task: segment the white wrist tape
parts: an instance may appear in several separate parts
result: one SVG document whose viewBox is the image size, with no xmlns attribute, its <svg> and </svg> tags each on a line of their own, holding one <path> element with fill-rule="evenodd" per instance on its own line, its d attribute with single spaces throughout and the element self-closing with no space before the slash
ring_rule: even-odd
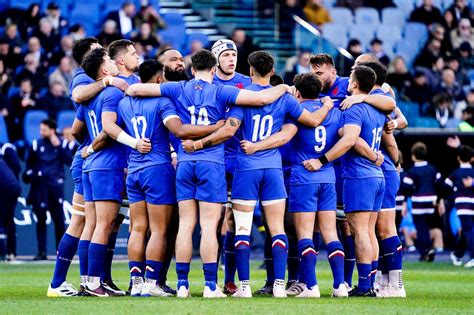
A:
<svg viewBox="0 0 474 315">
<path fill-rule="evenodd" d="M 253 211 L 249 212 L 238 211 L 234 209 L 233 208 L 233 212 L 235 223 L 235 229 L 236 227 L 235 234 L 238 235 L 247 235 L 247 236 L 251 234 L 252 223 L 253 217 Z"/>
<path fill-rule="evenodd" d="M 90 154 L 94 153 L 93 147 L 92 144 L 88 146 L 86 152 L 88 155 L 92 155 Z"/>
<path fill-rule="evenodd" d="M 394 124 L 394 129 L 397 129 L 398 127 L 398 121 L 395 119 L 393 120 Z"/>
<path fill-rule="evenodd" d="M 128 146 L 132 148 L 132 149 L 136 149 L 137 147 L 138 140 L 134 138 L 129 135 L 124 131 L 123 131 L 118 135 L 117 140 L 118 142 Z"/>
</svg>

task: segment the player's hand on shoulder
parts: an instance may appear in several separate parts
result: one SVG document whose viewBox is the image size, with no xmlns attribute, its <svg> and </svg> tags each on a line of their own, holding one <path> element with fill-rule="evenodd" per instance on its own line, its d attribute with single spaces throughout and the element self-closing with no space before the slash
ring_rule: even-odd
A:
<svg viewBox="0 0 474 315">
<path fill-rule="evenodd" d="M 377 158 L 375 162 L 376 167 L 377 166 L 381 166 L 383 163 L 385 158 L 383 154 L 382 155 L 381 151 L 378 151 L 377 154 Z"/>
<path fill-rule="evenodd" d="M 137 151 L 143 154 L 149 153 L 151 150 L 151 143 L 149 139 L 147 138 L 142 138 L 138 140 L 137 145 Z"/>
<path fill-rule="evenodd" d="M 195 151 L 195 149 L 194 145 L 193 140 L 182 140 L 182 146 L 186 153 L 191 153 Z"/>
<path fill-rule="evenodd" d="M 396 120 L 389 120 L 384 126 L 384 130 L 385 132 L 390 134 L 391 133 L 392 133 L 395 128 L 396 130 Z"/>
<path fill-rule="evenodd" d="M 313 172 L 317 171 L 322 167 L 322 163 L 318 160 L 320 159 L 311 159 L 303 161 L 303 166 L 304 166 L 306 170 Z"/>
<path fill-rule="evenodd" d="M 329 109 L 332 109 L 334 105 L 334 103 L 332 99 L 330 97 L 326 96 L 321 99 L 321 100 L 323 104 L 324 105 L 329 107 Z"/>
<path fill-rule="evenodd" d="M 366 95 L 360 94 L 356 95 L 347 96 L 341 104 L 341 110 L 346 110 L 353 106 L 353 105 L 361 103 L 364 101 Z"/>
<path fill-rule="evenodd" d="M 287 93 L 292 94 L 290 95 L 296 96 L 296 87 L 294 86 L 289 86 L 285 84 L 283 84 L 286 88 L 287 89 Z"/>
<path fill-rule="evenodd" d="M 243 140 L 241 141 L 240 142 L 241 148 L 247 155 L 251 155 L 257 152 L 257 147 L 256 143 L 250 142 L 252 141 Z"/>
<path fill-rule="evenodd" d="M 128 87 L 128 83 L 123 79 L 117 77 L 113 77 L 111 85 L 118 88 L 123 91 L 125 91 Z"/>
</svg>

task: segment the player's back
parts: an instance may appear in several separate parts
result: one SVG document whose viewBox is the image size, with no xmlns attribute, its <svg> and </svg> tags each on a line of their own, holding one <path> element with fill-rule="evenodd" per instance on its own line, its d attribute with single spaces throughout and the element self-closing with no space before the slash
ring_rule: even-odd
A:
<svg viewBox="0 0 474 315">
<path fill-rule="evenodd" d="M 287 116 L 296 120 L 301 114 L 303 110 L 294 97 L 288 94 L 285 94 L 274 102 L 265 106 L 255 107 L 242 107 L 236 106 L 232 108 L 229 116 L 239 118 L 242 122 L 241 127 L 242 139 L 254 142 L 260 141 L 281 130 Z M 236 170 L 244 170 L 274 168 L 282 168 L 281 154 L 278 148 L 261 151 L 255 153 L 251 155 L 247 155 L 239 148 L 237 156 L 237 163 Z M 258 91 L 272 87 L 270 85 L 266 86 L 262 86 L 253 84 L 246 88 L 253 91 Z"/>
<path fill-rule="evenodd" d="M 315 128 L 306 126 L 297 122 L 298 132 L 292 140 L 292 149 L 291 154 L 293 167 L 292 168 L 292 184 L 296 184 L 308 181 L 307 177 L 311 176 L 314 182 L 329 182 L 334 183 L 335 179 L 334 171 L 332 162 L 326 164 L 317 172 L 310 172 L 305 169 L 302 162 L 309 159 L 318 159 L 331 149 L 339 139 L 338 131 L 341 123 L 342 112 L 338 108 L 334 108 L 329 111 L 327 116 L 321 125 Z M 312 113 L 320 109 L 323 105 L 320 100 L 310 100 L 299 103 L 302 107 Z M 305 178 L 300 178 L 301 175 Z"/>
<path fill-rule="evenodd" d="M 386 118 L 384 114 L 373 107 L 365 103 L 361 103 L 353 106 L 344 112 L 343 117 L 344 125 L 349 124 L 359 125 L 361 129 L 359 137 L 363 139 L 374 151 L 379 151 L 383 129 Z M 343 157 L 342 167 L 343 173 L 343 178 L 351 178 L 355 179 L 360 178 L 383 177 L 382 170 L 371 161 L 361 156 L 352 147 Z"/>
<path fill-rule="evenodd" d="M 234 76 L 229 80 L 224 80 L 215 75 L 213 80 L 213 84 L 220 85 L 224 85 L 233 86 L 240 89 L 246 88 L 248 86 L 252 84 L 251 79 L 251 78 L 247 76 L 240 73 L 236 72 Z"/>
<path fill-rule="evenodd" d="M 162 119 L 162 114 L 171 107 L 172 112 L 174 113 L 174 106 L 168 99 L 163 97 L 157 98 L 139 98 L 127 96 L 121 100 L 118 106 L 118 124 L 125 126 L 124 130 L 130 135 L 137 139 L 146 138 L 150 139 L 152 148 L 150 152 L 146 154 L 142 154 L 136 150 L 132 150 L 129 156 L 129 174 L 140 169 L 153 165 L 166 163 L 171 161 L 169 146 L 169 132 Z"/>
<path fill-rule="evenodd" d="M 87 106 L 81 107 L 81 120 L 85 121 L 88 129 L 89 137 L 91 142 L 96 138 L 103 129 L 101 116 L 103 112 L 110 111 L 116 111 L 118 104 L 124 95 L 118 88 L 112 87 L 107 87 L 91 100 Z M 104 148 L 96 152 L 86 159 L 83 170 L 85 171 L 98 170 L 121 169 L 126 168 L 126 154 L 125 147 L 121 144 L 115 141 L 110 141 Z"/>
</svg>

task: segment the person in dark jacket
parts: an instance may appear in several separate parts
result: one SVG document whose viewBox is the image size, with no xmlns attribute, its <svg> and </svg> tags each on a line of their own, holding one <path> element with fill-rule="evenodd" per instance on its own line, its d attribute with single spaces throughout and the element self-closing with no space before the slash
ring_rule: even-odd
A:
<svg viewBox="0 0 474 315">
<path fill-rule="evenodd" d="M 49 211 L 55 226 L 56 246 L 57 246 L 65 230 L 63 210 L 64 168 L 63 164 L 70 164 L 72 159 L 66 140 L 61 141 L 56 132 L 57 125 L 55 121 L 50 119 L 44 119 L 40 125 L 40 132 L 41 138 L 32 141 L 28 154 L 26 165 L 26 169 L 23 175 L 24 182 L 32 184 L 27 199 L 27 203 L 32 206 L 33 211 L 37 217 L 37 228 L 38 254 L 33 260 L 42 260 L 46 259 L 46 220 L 47 218 L 46 211 Z"/>
<path fill-rule="evenodd" d="M 21 190 L 20 184 L 18 179 L 21 168 L 15 146 L 9 143 L 0 143 L 0 197 L 0 227 L 0 241 L 0 260 L 5 259 L 10 261 L 15 259 L 16 253 L 16 227 L 14 221 L 14 216 L 17 199 L 20 196 Z M 6 237 L 6 242 L 4 241 Z"/>
</svg>

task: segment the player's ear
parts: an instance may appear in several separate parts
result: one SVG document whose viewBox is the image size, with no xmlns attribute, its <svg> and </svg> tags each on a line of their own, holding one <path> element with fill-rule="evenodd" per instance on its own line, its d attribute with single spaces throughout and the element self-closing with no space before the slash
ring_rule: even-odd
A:
<svg viewBox="0 0 474 315">
<path fill-rule="evenodd" d="M 252 78 L 254 75 L 254 71 L 252 67 L 250 67 L 249 73 Z"/>
<path fill-rule="evenodd" d="M 275 68 L 272 68 L 270 75 L 271 76 L 275 74 Z"/>
<path fill-rule="evenodd" d="M 297 99 L 302 98 L 301 95 L 301 93 L 297 90 L 296 89 L 295 96 Z"/>
<path fill-rule="evenodd" d="M 196 71 L 195 71 L 194 67 L 191 68 L 192 76 L 195 76 Z"/>
</svg>

